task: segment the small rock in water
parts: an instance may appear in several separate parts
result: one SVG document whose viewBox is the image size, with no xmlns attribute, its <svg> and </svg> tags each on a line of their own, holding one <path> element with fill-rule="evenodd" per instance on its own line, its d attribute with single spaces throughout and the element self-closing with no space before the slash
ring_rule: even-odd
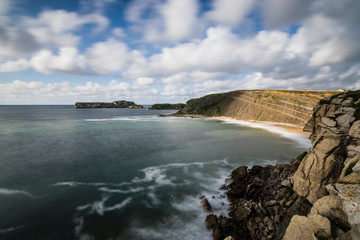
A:
<svg viewBox="0 0 360 240">
<path fill-rule="evenodd" d="M 210 204 L 206 198 L 204 198 L 206 197 L 202 198 L 201 203 L 203 209 L 207 211 L 211 211 L 212 209 L 211 205 Z"/>
</svg>

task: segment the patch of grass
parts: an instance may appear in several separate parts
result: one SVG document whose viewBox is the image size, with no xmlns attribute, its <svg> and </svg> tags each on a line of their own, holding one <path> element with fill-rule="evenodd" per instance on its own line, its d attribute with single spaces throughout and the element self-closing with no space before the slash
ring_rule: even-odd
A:
<svg viewBox="0 0 360 240">
<path fill-rule="evenodd" d="M 306 156 L 308 152 L 306 151 L 305 151 L 297 157 L 297 158 L 298 161 L 302 161 L 305 156 Z"/>
</svg>

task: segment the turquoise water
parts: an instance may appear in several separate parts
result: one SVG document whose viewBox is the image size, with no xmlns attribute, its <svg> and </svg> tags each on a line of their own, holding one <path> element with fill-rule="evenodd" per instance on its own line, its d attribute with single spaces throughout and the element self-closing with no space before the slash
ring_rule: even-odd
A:
<svg viewBox="0 0 360 240">
<path fill-rule="evenodd" d="M 211 233 L 206 230 L 204 224 L 206 213 L 201 210 L 199 196 L 204 195 L 208 197 L 216 213 L 226 214 L 226 198 L 219 197 L 224 193 L 218 189 L 233 169 L 240 165 L 261 165 L 285 162 L 304 151 L 305 147 L 297 141 L 262 129 L 251 128 L 215 120 L 206 119 L 158 118 L 158 114 L 167 114 L 174 111 L 164 111 L 136 109 L 75 109 L 70 106 L 0 106 L 0 239 L 211 239 Z"/>
</svg>

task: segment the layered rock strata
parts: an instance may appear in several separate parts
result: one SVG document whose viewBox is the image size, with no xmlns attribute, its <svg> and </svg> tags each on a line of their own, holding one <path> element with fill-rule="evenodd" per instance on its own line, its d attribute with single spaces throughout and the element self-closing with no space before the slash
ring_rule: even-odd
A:
<svg viewBox="0 0 360 240">
<path fill-rule="evenodd" d="M 320 99 L 336 94 L 336 92 L 324 91 L 297 91 L 275 90 L 242 90 L 224 93 L 208 95 L 197 99 L 192 99 L 187 102 L 185 107 L 176 114 L 178 116 L 200 115 L 213 117 L 218 116 L 230 117 L 241 120 L 267 121 L 292 124 L 303 127 L 312 114 L 312 109 Z"/>
<path fill-rule="evenodd" d="M 312 116 L 303 129 L 311 132 L 312 147 L 302 160 L 301 156 L 289 164 L 263 167 L 256 166 L 249 170 L 245 167 L 241 167 L 233 171 L 231 175 L 232 183 L 226 187 L 228 191 L 227 195 L 230 203 L 229 212 L 229 217 L 208 215 L 205 222 L 207 227 L 213 229 L 213 239 L 220 239 L 230 238 L 235 239 L 283 239 L 287 240 L 324 239 L 345 239 L 353 240 L 360 239 L 360 106 L 360 91 L 356 91 L 325 98 L 314 107 Z"/>
</svg>

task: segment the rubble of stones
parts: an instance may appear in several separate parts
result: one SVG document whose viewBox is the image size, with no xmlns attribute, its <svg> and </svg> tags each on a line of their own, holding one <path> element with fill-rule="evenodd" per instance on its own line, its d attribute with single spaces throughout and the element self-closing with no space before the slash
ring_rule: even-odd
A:
<svg viewBox="0 0 360 240">
<path fill-rule="evenodd" d="M 211 214 L 206 217 L 205 224 L 208 229 L 213 229 L 213 240 L 234 239 L 236 240 L 241 239 L 281 239 L 292 216 L 296 214 L 299 215 L 306 215 L 311 208 L 311 204 L 303 198 L 299 197 L 292 189 L 291 178 L 299 163 L 295 158 L 290 164 L 278 164 L 274 166 L 255 166 L 248 170 L 246 166 L 242 166 L 234 170 L 231 174 L 232 183 L 221 187 L 227 189 L 227 196 L 230 204 L 228 211 L 229 217 L 219 216 Z M 202 205 L 211 211 L 211 207 L 206 199 L 202 199 Z"/>
</svg>

